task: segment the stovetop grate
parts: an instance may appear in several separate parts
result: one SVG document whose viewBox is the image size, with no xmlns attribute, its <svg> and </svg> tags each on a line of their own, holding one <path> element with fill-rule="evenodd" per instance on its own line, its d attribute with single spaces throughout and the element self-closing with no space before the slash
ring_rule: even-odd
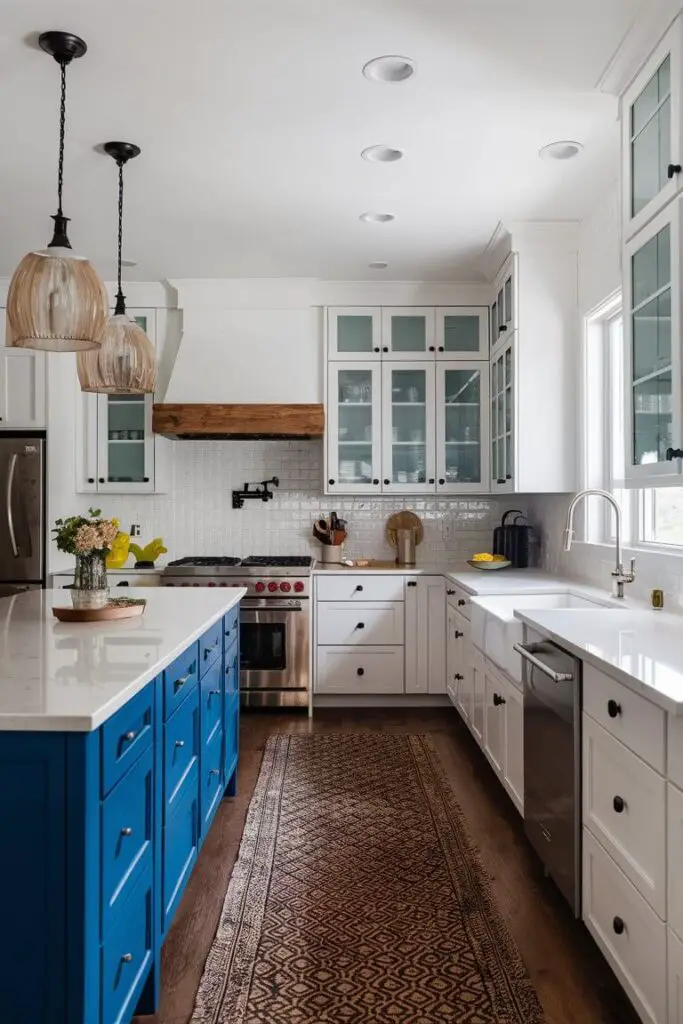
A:
<svg viewBox="0 0 683 1024">
<path fill-rule="evenodd" d="M 195 556 L 193 557 L 187 557 L 168 562 L 167 567 L 195 566 L 200 567 L 227 566 L 237 566 L 242 562 L 238 557 L 218 556 L 214 557 L 210 556 Z"/>
<path fill-rule="evenodd" d="M 311 556 L 262 556 L 250 555 L 240 563 L 244 566 L 263 567 L 273 566 L 274 567 L 310 568 L 312 564 L 312 560 Z"/>
</svg>

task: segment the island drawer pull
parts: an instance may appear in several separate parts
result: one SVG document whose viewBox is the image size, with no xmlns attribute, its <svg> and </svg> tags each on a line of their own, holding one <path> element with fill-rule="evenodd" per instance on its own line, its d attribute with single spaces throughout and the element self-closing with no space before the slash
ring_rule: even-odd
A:
<svg viewBox="0 0 683 1024">
<path fill-rule="evenodd" d="M 132 831 L 133 831 L 131 827 L 123 827 L 121 830 L 121 836 L 128 837 L 132 836 Z"/>
<path fill-rule="evenodd" d="M 185 744 L 184 740 L 179 739 L 175 741 L 175 747 L 178 748 L 183 748 Z"/>
<path fill-rule="evenodd" d="M 218 689 L 213 689 L 209 691 L 209 696 L 220 696 L 222 692 Z"/>
<path fill-rule="evenodd" d="M 174 689 L 176 692 L 182 688 L 192 677 L 192 673 L 188 673 L 187 675 L 181 677 L 175 681 L 174 685 Z"/>
<path fill-rule="evenodd" d="M 209 658 L 213 650 L 217 649 L 220 645 L 220 641 L 216 641 L 212 646 L 208 647 L 204 650 L 204 658 L 205 660 Z"/>
<path fill-rule="evenodd" d="M 138 733 L 134 730 L 130 730 L 123 735 L 123 739 L 127 742 L 132 742 L 136 737 Z"/>
<path fill-rule="evenodd" d="M 130 953 L 126 953 L 121 956 L 121 962 L 124 963 L 131 963 L 133 959 L 133 955 Z"/>
<path fill-rule="evenodd" d="M 213 768 L 209 770 L 209 775 L 212 776 L 219 776 L 220 774 L 220 769 L 214 768 Z"/>
</svg>

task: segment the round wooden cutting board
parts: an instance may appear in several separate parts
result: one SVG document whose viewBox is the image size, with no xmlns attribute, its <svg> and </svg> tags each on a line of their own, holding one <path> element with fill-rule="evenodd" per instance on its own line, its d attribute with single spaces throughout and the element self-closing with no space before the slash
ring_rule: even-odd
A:
<svg viewBox="0 0 683 1024">
<path fill-rule="evenodd" d="M 422 542 L 424 534 L 423 522 L 415 513 L 409 510 L 402 510 L 389 516 L 386 523 L 385 532 L 388 542 L 393 548 L 397 549 L 397 536 L 396 531 L 400 529 L 407 529 L 415 531 L 415 542 L 417 546 Z"/>
</svg>

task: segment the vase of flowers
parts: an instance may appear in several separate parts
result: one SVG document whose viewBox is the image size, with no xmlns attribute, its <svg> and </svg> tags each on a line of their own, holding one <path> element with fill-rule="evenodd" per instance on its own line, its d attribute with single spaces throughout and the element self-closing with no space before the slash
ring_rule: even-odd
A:
<svg viewBox="0 0 683 1024">
<path fill-rule="evenodd" d="M 100 608 L 105 606 L 110 598 L 107 582 L 106 559 L 119 529 L 119 521 L 115 519 L 101 519 L 101 511 L 90 508 L 87 516 L 75 516 L 56 520 L 53 531 L 58 550 L 74 555 L 76 559 L 74 583 L 70 591 L 74 608 Z"/>
</svg>

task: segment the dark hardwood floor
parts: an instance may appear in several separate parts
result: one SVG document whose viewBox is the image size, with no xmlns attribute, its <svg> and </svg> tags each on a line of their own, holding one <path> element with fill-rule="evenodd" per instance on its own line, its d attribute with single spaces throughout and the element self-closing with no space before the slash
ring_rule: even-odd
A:
<svg viewBox="0 0 683 1024">
<path fill-rule="evenodd" d="M 582 925 L 574 919 L 542 869 L 524 836 L 522 821 L 454 709 L 444 708 L 429 710 L 329 710 L 317 712 L 313 722 L 300 715 L 243 714 L 237 798 L 222 801 L 164 947 L 162 966 L 162 995 L 159 1015 L 135 1019 L 140 1024 L 185 1024 L 190 1018 L 205 959 L 214 936 L 267 737 L 274 732 L 343 731 L 384 731 L 432 734 L 491 880 L 499 907 L 515 938 L 544 1008 L 548 1024 L 638 1024 L 638 1020 L 603 958 Z"/>
</svg>

